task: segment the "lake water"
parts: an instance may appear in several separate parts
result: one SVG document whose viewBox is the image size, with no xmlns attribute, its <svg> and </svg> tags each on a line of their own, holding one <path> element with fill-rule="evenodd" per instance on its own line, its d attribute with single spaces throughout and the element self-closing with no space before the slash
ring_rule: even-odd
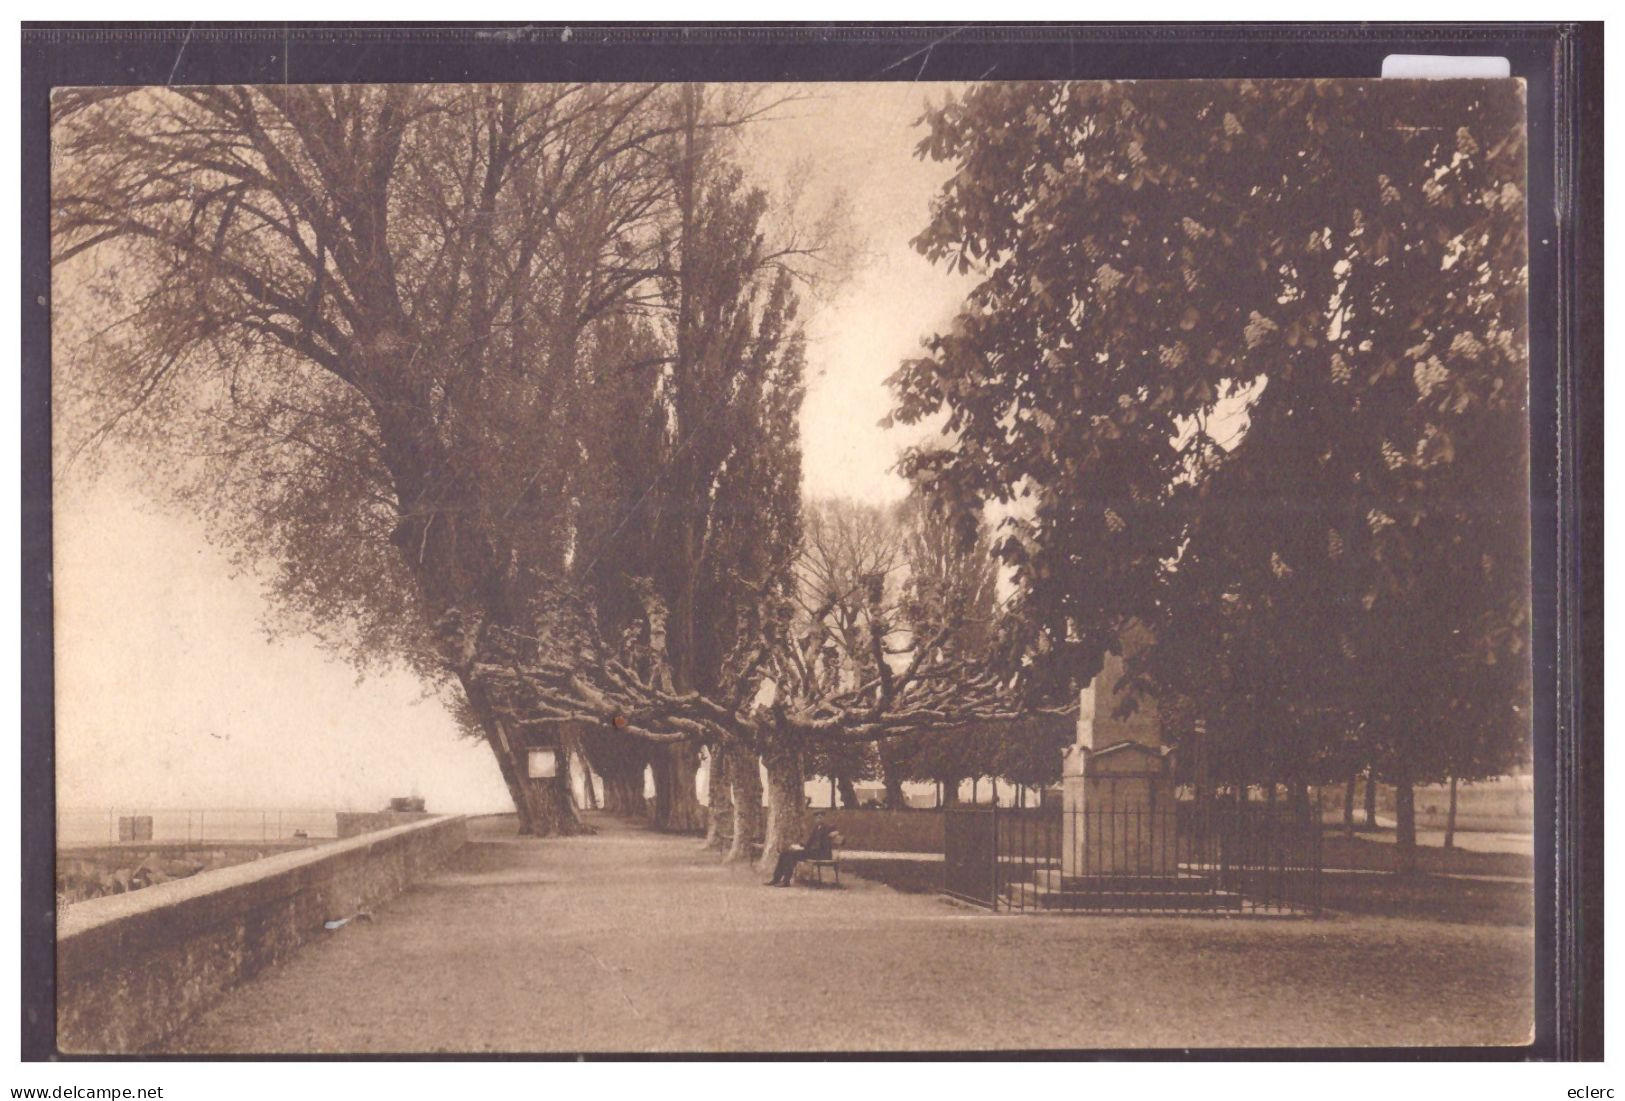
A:
<svg viewBox="0 0 1625 1101">
<path fill-rule="evenodd" d="M 292 839 L 299 831 L 309 838 L 335 838 L 337 834 L 335 810 L 293 809 L 106 809 L 76 808 L 57 811 L 57 847 L 118 842 L 120 817 L 151 816 L 153 841 L 247 841 Z"/>
</svg>

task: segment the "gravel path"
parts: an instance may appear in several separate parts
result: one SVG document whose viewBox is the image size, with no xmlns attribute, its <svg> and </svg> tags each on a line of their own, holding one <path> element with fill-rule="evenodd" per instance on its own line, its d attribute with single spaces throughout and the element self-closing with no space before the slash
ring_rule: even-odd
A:
<svg viewBox="0 0 1625 1101">
<path fill-rule="evenodd" d="M 379 908 L 372 923 L 353 923 L 230 993 L 163 1048 L 182 1053 L 916 1050 L 1524 1043 L 1532 1026 L 1532 935 L 1528 929 L 1454 926 L 1375 917 L 1314 922 L 1180 918 L 995 916 L 845 876 L 842 889 L 767 889 L 753 871 L 723 867 L 692 838 L 668 837 L 600 819 L 597 837 L 547 841 L 511 837 L 512 821 L 477 820 L 469 844 L 442 873 Z"/>
</svg>

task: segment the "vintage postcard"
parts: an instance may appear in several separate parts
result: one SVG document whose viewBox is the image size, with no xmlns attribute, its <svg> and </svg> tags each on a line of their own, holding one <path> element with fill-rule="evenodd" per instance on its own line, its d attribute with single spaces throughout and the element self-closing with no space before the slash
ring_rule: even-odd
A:
<svg viewBox="0 0 1625 1101">
<path fill-rule="evenodd" d="M 57 1039 L 68 1054 L 802 1053 L 1521 1046 L 1536 1020 L 1526 86 L 1521 79 L 1000 80 L 974 82 L 193 84 L 55 88 L 50 101 L 50 315 L 55 555 Z"/>
</svg>

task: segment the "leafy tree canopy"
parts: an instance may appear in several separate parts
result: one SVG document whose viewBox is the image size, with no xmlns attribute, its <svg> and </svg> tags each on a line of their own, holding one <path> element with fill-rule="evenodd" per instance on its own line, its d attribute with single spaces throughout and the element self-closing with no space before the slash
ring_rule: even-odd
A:
<svg viewBox="0 0 1625 1101">
<path fill-rule="evenodd" d="M 1527 574 L 1524 166 L 1521 90 L 1511 82 L 1453 82 L 1420 95 L 1403 82 L 1244 81 L 1232 83 L 986 84 L 927 113 L 920 153 L 956 166 L 915 245 L 927 256 L 981 276 L 953 324 L 892 377 L 901 421 L 947 414 L 944 441 L 912 450 L 904 468 L 919 485 L 969 515 L 990 500 L 1010 506 L 995 549 L 1012 568 L 1022 610 L 1059 686 L 1089 678 L 1130 619 L 1153 625 L 1157 639 L 1137 671 L 1166 694 L 1188 694 L 1237 730 L 1290 729 L 1267 753 L 1272 762 L 1308 763 L 1327 745 L 1359 732 L 1390 767 L 1426 770 L 1445 757 L 1446 727 L 1481 730 L 1488 714 L 1505 736 L 1527 726 Z"/>
</svg>

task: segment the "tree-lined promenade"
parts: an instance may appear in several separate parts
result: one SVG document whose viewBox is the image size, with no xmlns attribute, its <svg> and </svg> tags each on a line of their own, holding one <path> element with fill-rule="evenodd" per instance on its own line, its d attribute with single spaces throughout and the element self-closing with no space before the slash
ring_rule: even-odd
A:
<svg viewBox="0 0 1625 1101">
<path fill-rule="evenodd" d="M 1360 918 L 1316 922 L 1104 917 L 1086 919 L 1001 917 L 843 876 L 842 890 L 762 891 L 752 877 L 731 874 L 688 838 L 667 836 L 589 814 L 599 833 L 587 839 L 516 840 L 512 818 L 471 822 L 470 845 L 440 874 L 248 982 L 160 1046 L 171 1053 L 807 1051 L 1183 1048 L 1197 1047 L 1517 1044 L 1528 1038 L 1533 972 L 1527 929 Z"/>
<path fill-rule="evenodd" d="M 567 775 L 531 779 L 525 750 L 538 739 L 584 755 L 604 781 L 607 808 L 676 831 L 704 829 L 736 861 L 761 842 L 765 862 L 802 829 L 804 779 L 1007 777 L 1029 785 L 1052 781 L 1077 693 L 1134 631 L 1150 642 L 1129 656 L 1130 684 L 1157 699 L 1199 795 L 1284 785 L 1307 814 L 1307 787 L 1365 775 L 1396 786 L 1401 848 L 1413 846 L 1415 784 L 1498 775 L 1527 753 L 1529 669 L 1523 129 L 1516 90 L 1504 84 L 1455 81 L 1419 98 L 1399 83 L 984 84 L 924 112 L 919 153 L 953 168 L 914 243 L 927 257 L 978 279 L 960 314 L 892 377 L 896 420 L 942 427 L 902 458 L 915 494 L 895 513 L 803 499 L 799 435 L 808 293 L 839 279 L 848 253 L 838 211 L 807 211 L 747 176 L 739 135 L 772 123 L 780 96 L 737 86 L 578 85 L 204 88 L 59 92 L 54 101 L 55 387 L 63 455 L 87 456 L 110 437 L 142 443 L 169 485 L 247 562 L 273 562 L 280 627 L 313 632 L 361 666 L 402 663 L 445 691 L 500 766 L 526 834 L 579 831 Z M 709 812 L 694 794 L 701 752 L 711 760 Z"/>
</svg>

